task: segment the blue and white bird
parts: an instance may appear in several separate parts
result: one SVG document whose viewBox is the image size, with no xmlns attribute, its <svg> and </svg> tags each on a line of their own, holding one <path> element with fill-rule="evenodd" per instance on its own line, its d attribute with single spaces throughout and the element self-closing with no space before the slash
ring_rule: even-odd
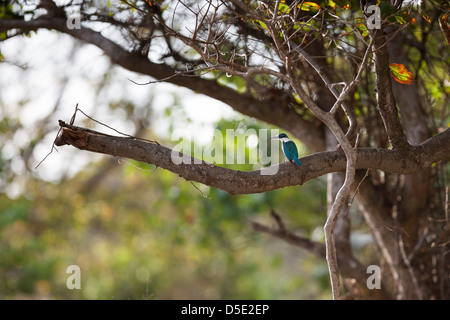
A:
<svg viewBox="0 0 450 320">
<path fill-rule="evenodd" d="M 292 163 L 294 161 L 299 167 L 301 164 L 298 158 L 298 151 L 296 146 L 294 142 L 288 138 L 288 137 L 284 132 L 276 136 L 270 138 L 282 141 L 282 148 L 285 155 L 288 160 Z"/>
</svg>

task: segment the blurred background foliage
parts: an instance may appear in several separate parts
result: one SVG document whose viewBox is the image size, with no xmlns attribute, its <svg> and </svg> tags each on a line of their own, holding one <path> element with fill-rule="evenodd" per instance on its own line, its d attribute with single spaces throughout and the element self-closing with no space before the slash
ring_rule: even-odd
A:
<svg viewBox="0 0 450 320">
<path fill-rule="evenodd" d="M 49 126 L 47 130 L 32 129 L 22 143 L 14 143 L 27 127 L 21 121 L 21 113 L 26 104 L 12 108 L 2 101 L 1 139 L 0 248 L 0 299 L 11 299 L 262 299 L 328 298 L 330 293 L 326 264 L 300 249 L 266 235 L 255 232 L 248 222 L 255 220 L 274 226 L 269 216 L 270 209 L 275 208 L 295 232 L 321 240 L 326 202 L 326 184 L 324 179 L 311 181 L 302 186 L 287 188 L 261 194 L 232 196 L 222 191 L 188 182 L 169 172 L 146 164 L 103 156 L 96 156 L 80 166 L 75 174 L 64 174 L 52 182 L 37 174 L 53 160 L 69 167 L 75 165 L 76 157 L 71 164 L 62 155 L 68 152 L 83 153 L 68 147 L 57 148 L 36 170 L 34 166 L 45 157 L 45 152 L 34 153 L 37 144 L 44 144 L 46 152 L 50 149 L 52 140 L 43 136 L 56 137 L 56 127 L 52 116 L 36 122 Z M 182 123 L 191 124 L 195 122 L 186 112 L 178 95 L 173 93 L 171 101 L 159 115 L 166 118 L 166 131 L 156 134 L 153 130 L 151 105 L 153 98 L 140 105 L 124 98 L 108 100 L 108 112 L 126 124 L 127 132 L 151 139 L 156 138 L 162 145 L 173 146 L 170 136 Z M 237 115 L 214 122 L 211 127 L 222 131 L 224 139 L 224 156 L 229 148 L 235 148 L 235 140 L 225 136 L 226 130 L 271 129 L 264 124 Z M 81 267 L 81 290 L 70 290 L 66 287 L 67 267 L 74 264 Z M 107 90 L 115 77 L 113 68 L 95 88 L 97 93 Z M 247 164 L 226 165 L 239 170 L 251 170 L 255 167 L 247 162 L 251 147 L 246 146 Z M 78 113 L 76 124 L 94 127 L 99 126 Z M 15 184 L 20 186 L 16 192 L 10 192 Z M 299 145 L 302 154 L 307 151 Z M 21 75 L 28 76 L 25 69 Z M 104 111 L 95 111 L 101 116 Z"/>
<path fill-rule="evenodd" d="M 212 141 L 213 129 L 221 130 L 224 138 L 224 155 L 235 148 L 236 140 L 225 136 L 226 130 L 277 129 L 218 106 L 211 100 L 203 100 L 190 91 L 163 84 L 148 84 L 152 79 L 132 73 L 112 64 L 99 49 L 55 32 L 40 30 L 1 42 L 0 53 L 0 299 L 313 299 L 329 298 L 331 294 L 326 263 L 305 251 L 252 229 L 250 224 L 252 220 L 275 226 L 269 215 L 272 208 L 281 216 L 292 231 L 316 241 L 324 241 L 322 232 L 326 210 L 326 177 L 307 182 L 303 185 L 260 194 L 231 196 L 220 190 L 188 182 L 169 172 L 143 163 L 91 154 L 66 146 L 49 155 L 36 170 L 36 165 L 47 155 L 58 130 L 58 119 L 69 121 L 76 103 L 91 116 L 127 134 L 155 140 L 171 148 L 177 143 L 171 138 L 179 130 L 205 122 L 197 137 L 201 142 L 185 137 L 183 144 L 206 146 Z M 220 84 L 244 93 L 246 84 L 240 78 L 215 72 L 208 75 L 217 78 Z M 81 268 L 81 290 L 70 290 L 66 287 L 67 267 L 75 264 Z M 261 166 L 248 163 L 248 156 L 259 146 L 248 143 L 246 147 L 246 164 L 223 165 L 238 170 L 252 170 Z M 78 113 L 75 124 L 114 134 L 98 124 Z M 353 228 L 366 232 L 354 205 L 350 212 Z M 13 12 L 10 6 L 0 5 L 0 18 L 8 18 Z M 303 145 L 296 141 L 301 156 L 309 153 Z M 373 252 L 368 251 L 359 256 L 370 262 Z M 192 148 L 192 155 L 198 156 L 198 150 Z"/>
<path fill-rule="evenodd" d="M 328 299 L 331 295 L 326 264 L 305 251 L 252 229 L 249 222 L 253 220 L 275 226 L 269 215 L 271 207 L 281 216 L 292 231 L 321 242 L 326 209 L 326 177 L 297 186 L 260 194 L 231 196 L 222 191 L 188 182 L 169 172 L 142 163 L 86 153 L 67 146 L 59 148 L 35 168 L 49 151 L 58 130 L 58 119 L 69 121 L 76 103 L 93 117 L 127 134 L 155 140 L 171 148 L 177 143 L 171 138 L 179 130 L 203 122 L 207 123 L 195 138 L 201 139 L 201 149 L 210 143 L 215 127 L 225 134 L 226 130 L 277 129 L 216 106 L 212 100 L 202 100 L 192 92 L 159 83 L 149 84 L 152 79 L 132 73 L 113 65 L 100 50 L 91 45 L 85 45 L 61 33 L 39 30 L 6 39 L 6 33 L 0 34 L 0 192 L 0 299 Z M 423 70 L 420 93 L 433 99 L 426 107 L 436 128 L 448 128 L 448 82 L 445 78 L 449 58 L 443 41 L 428 36 L 421 50 L 410 50 L 411 70 L 417 74 Z M 352 219 L 352 247 L 358 250 L 358 260 L 372 264 L 374 246 L 366 247 L 368 233 L 355 205 L 349 212 Z M 0 18 L 28 17 L 36 13 L 34 1 L 21 2 L 15 7 L 0 0 Z M 355 113 L 369 118 L 378 111 L 370 96 L 364 97 L 356 90 L 354 96 Z M 81 290 L 70 290 L 66 287 L 67 267 L 75 264 L 81 267 Z M 220 84 L 242 92 L 247 89 L 240 78 L 214 72 L 208 75 L 216 78 Z M 343 60 L 347 55 L 336 55 L 328 58 L 344 76 L 353 72 Z M 114 134 L 79 113 L 75 124 Z M 334 29 L 335 35 L 352 43 L 359 38 L 345 26 Z M 120 11 L 129 9 L 125 2 L 115 7 L 107 0 L 105 7 L 107 14 L 120 16 Z M 435 33 L 424 20 L 410 26 L 421 40 L 423 30 Z M 354 12 L 359 12 L 359 1 L 351 0 L 353 10 L 344 10 L 340 14 L 353 18 Z M 248 163 L 226 165 L 235 170 L 253 170 L 256 166 Z M 235 148 L 236 140 L 225 137 L 224 154 Z M 425 45 L 433 55 L 433 63 L 424 58 Z M 297 140 L 301 157 L 309 152 Z M 327 44 L 330 50 L 339 49 L 337 40 Z M 247 158 L 256 146 L 249 143 L 246 147 Z M 373 92 L 372 83 L 366 80 L 367 92 Z M 183 144 L 197 145 L 186 136 Z M 119 43 L 129 43 L 118 34 Z M 191 155 L 199 156 L 194 147 Z M 88 7 L 94 2 L 82 1 Z"/>
<path fill-rule="evenodd" d="M 202 186 L 198 190 L 188 182 L 162 169 L 153 170 L 144 164 L 106 158 L 90 164 L 75 176 L 56 184 L 29 177 L 26 188 L 19 197 L 12 199 L 5 194 L 0 195 L 0 298 L 127 299 L 269 299 L 318 298 L 328 296 L 328 275 L 324 263 L 305 253 L 278 240 L 257 233 L 251 229 L 249 221 L 253 219 L 272 223 L 268 218 L 269 209 L 275 207 L 296 231 L 309 235 L 323 223 L 325 185 L 319 181 L 312 181 L 304 186 L 284 189 L 262 194 L 231 196 L 220 190 Z M 81 290 L 67 290 L 65 269 L 73 263 L 81 267 Z"/>
</svg>

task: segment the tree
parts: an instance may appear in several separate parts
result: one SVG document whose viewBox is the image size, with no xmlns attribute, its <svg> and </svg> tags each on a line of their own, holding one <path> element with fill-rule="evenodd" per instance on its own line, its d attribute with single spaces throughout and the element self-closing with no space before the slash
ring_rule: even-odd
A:
<svg viewBox="0 0 450 320">
<path fill-rule="evenodd" d="M 259 171 L 242 172 L 205 163 L 175 164 L 171 159 L 171 150 L 154 142 L 106 135 L 60 121 L 61 133 L 55 141 L 56 145 L 70 144 L 80 149 L 129 158 L 154 164 L 189 179 L 235 194 L 258 193 L 294 185 L 328 174 L 328 217 L 325 227 L 325 245 L 292 234 L 276 211 L 271 212 L 279 228 L 274 229 L 255 223 L 255 228 L 300 246 L 328 261 L 334 298 L 341 298 L 340 275 L 350 295 L 355 297 L 413 299 L 447 299 L 450 292 L 448 284 L 448 191 L 445 187 L 446 175 L 445 166 L 450 156 L 450 131 L 448 127 L 449 75 L 448 34 L 450 29 L 446 1 L 431 1 L 417 5 L 400 1 L 147 1 L 123 1 L 100 6 L 96 1 L 71 2 L 61 5 L 50 0 L 31 4 L 18 1 L 8 2 L 0 18 L 0 34 L 3 40 L 43 28 L 58 31 L 99 47 L 114 63 L 132 71 L 150 76 L 156 80 L 175 84 L 224 102 L 240 113 L 282 128 L 303 142 L 313 154 L 301 159 L 302 166 L 294 168 L 288 163 L 282 164 L 276 177 L 264 175 Z M 382 267 L 381 290 L 366 287 L 367 269 L 353 253 L 350 240 L 351 220 L 347 212 L 355 198 L 378 250 L 377 265 Z M 98 24 L 111 28 L 107 35 L 98 28 Z"/>
</svg>

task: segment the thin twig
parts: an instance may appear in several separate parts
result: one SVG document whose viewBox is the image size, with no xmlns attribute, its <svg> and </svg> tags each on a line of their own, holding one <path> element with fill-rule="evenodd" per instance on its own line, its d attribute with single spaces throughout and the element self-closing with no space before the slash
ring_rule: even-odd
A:
<svg viewBox="0 0 450 320">
<path fill-rule="evenodd" d="M 361 180 L 358 184 L 358 185 L 353 195 L 348 203 L 348 205 L 346 210 L 343 216 L 343 217 L 347 216 L 347 215 L 352 204 L 356 195 L 359 191 L 360 186 L 367 176 L 369 175 L 370 169 L 367 169 L 365 174 Z"/>
<path fill-rule="evenodd" d="M 208 199 L 208 196 L 203 193 L 193 182 L 194 181 L 187 181 L 193 186 L 194 186 L 195 189 L 201 194 L 203 198 Z"/>
<path fill-rule="evenodd" d="M 76 111 L 79 111 L 85 116 L 91 120 L 101 125 L 106 127 L 111 130 L 115 131 L 115 132 L 128 138 L 154 143 L 159 144 L 156 140 L 152 140 L 143 138 L 137 137 L 121 132 L 118 130 L 100 121 L 95 119 L 88 115 L 83 111 L 79 108 L 77 106 Z M 73 124 L 71 119 L 71 125 Z"/>
<path fill-rule="evenodd" d="M 58 131 L 57 136 L 54 141 L 51 148 L 50 152 L 35 166 L 35 170 L 46 160 L 49 155 L 50 157 L 50 154 L 54 151 L 58 152 L 58 151 L 55 146 L 55 143 L 60 133 L 62 128 L 61 127 Z"/>
<path fill-rule="evenodd" d="M 416 294 L 419 300 L 423 300 L 423 296 L 421 291 L 416 277 L 412 267 L 410 261 L 407 257 L 404 246 L 403 238 L 402 233 L 399 233 L 399 247 L 402 258 L 406 266 L 412 280 Z"/>
</svg>

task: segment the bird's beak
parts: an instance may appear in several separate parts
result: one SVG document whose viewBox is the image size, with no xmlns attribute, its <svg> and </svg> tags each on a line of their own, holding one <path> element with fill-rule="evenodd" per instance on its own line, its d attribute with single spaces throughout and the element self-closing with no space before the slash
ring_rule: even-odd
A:
<svg viewBox="0 0 450 320">
<path fill-rule="evenodd" d="M 278 139 L 278 136 L 275 136 L 270 138 L 271 140 L 276 139 Z"/>
</svg>

